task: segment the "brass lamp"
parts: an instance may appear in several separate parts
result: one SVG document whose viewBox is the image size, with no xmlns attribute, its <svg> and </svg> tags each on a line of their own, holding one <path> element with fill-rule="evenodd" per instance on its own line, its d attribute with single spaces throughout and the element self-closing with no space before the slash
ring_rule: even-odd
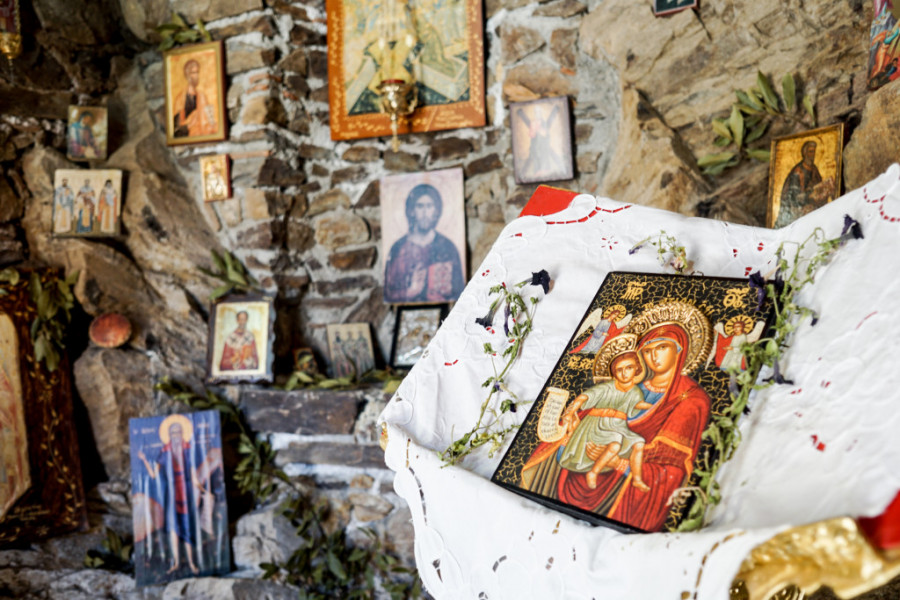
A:
<svg viewBox="0 0 900 600">
<path fill-rule="evenodd" d="M 380 81 L 376 89 L 381 98 L 380 111 L 390 116 L 392 136 L 392 147 L 395 152 L 399 150 L 398 130 L 401 119 L 405 119 L 415 111 L 418 101 L 414 76 L 408 65 L 417 42 L 414 25 L 409 13 L 409 7 L 406 0 L 383 0 L 381 31 L 378 47 L 380 51 Z"/>
<path fill-rule="evenodd" d="M 0 53 L 6 56 L 11 65 L 12 60 L 21 54 L 22 48 L 22 41 L 20 19 L 19 0 L 0 0 Z"/>
<path fill-rule="evenodd" d="M 386 79 L 381 81 L 377 88 L 381 96 L 381 110 L 390 116 L 392 135 L 392 147 L 395 153 L 399 150 L 398 128 L 400 119 L 405 118 L 413 113 L 417 105 L 416 84 L 399 79 Z"/>
</svg>

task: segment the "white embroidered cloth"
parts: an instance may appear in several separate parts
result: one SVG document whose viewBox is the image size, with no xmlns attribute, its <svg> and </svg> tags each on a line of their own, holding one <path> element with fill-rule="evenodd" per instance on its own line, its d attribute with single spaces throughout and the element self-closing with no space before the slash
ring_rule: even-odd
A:
<svg viewBox="0 0 900 600">
<path fill-rule="evenodd" d="M 747 552 L 784 528 L 843 515 L 872 516 L 881 513 L 900 488 L 900 416 L 898 387 L 890 377 L 897 372 L 897 353 L 890 334 L 900 322 L 900 166 L 894 165 L 880 177 L 778 231 L 685 216 L 589 195 L 577 195 L 566 210 L 546 217 L 524 216 L 507 225 L 429 347 L 381 415 L 388 426 L 387 465 L 396 472 L 395 489 L 410 505 L 415 529 L 415 553 L 420 576 L 429 592 L 439 599 L 520 600 L 526 599 L 663 598 L 727 599 L 731 582 Z M 493 335 L 474 322 L 490 307 L 488 288 L 501 282 L 516 283 L 546 268 L 554 285 L 537 305 L 533 331 L 524 343 L 521 356 L 509 373 L 506 384 L 522 399 L 536 397 L 608 271 L 664 272 L 653 246 L 628 254 L 636 243 L 663 230 L 685 246 L 696 271 L 711 276 L 744 277 L 756 270 L 770 276 L 780 242 L 802 242 L 818 227 L 831 239 L 841 234 L 845 213 L 860 222 L 865 239 L 847 242 L 801 294 L 801 303 L 820 313 L 818 324 L 802 323 L 780 365 L 793 384 L 773 386 L 751 398 L 752 413 L 741 421 L 743 443 L 719 476 L 723 499 L 703 531 L 687 534 L 625 534 L 570 518 L 492 484 L 489 480 L 505 449 L 490 457 L 485 448 L 456 467 L 443 467 L 437 454 L 474 424 L 487 391 L 480 386 L 494 371 L 482 348 L 485 340 L 503 348 L 502 325 Z M 522 420 L 527 409 L 507 417 Z"/>
</svg>

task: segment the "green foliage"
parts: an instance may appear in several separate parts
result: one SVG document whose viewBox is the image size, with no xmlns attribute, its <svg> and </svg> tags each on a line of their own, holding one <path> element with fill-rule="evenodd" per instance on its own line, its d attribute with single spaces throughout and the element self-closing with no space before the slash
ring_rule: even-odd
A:
<svg viewBox="0 0 900 600">
<path fill-rule="evenodd" d="M 201 272 L 223 282 L 223 284 L 216 288 L 210 295 L 209 300 L 213 301 L 233 292 L 244 293 L 261 292 L 258 282 L 249 272 L 240 260 L 227 250 L 221 255 L 213 249 L 211 253 L 214 269 L 198 268 Z"/>
<path fill-rule="evenodd" d="M 289 391 L 297 389 L 320 389 L 341 390 L 356 389 L 362 386 L 377 382 L 382 382 L 382 388 L 385 393 L 393 393 L 399 385 L 405 373 L 399 373 L 390 369 L 383 370 L 371 369 L 357 378 L 355 371 L 353 374 L 336 378 L 329 378 L 317 372 L 313 373 L 303 370 L 302 365 L 292 373 L 282 389 Z M 310 361 L 313 357 L 307 357 Z"/>
<path fill-rule="evenodd" d="M 285 581 L 300 588 L 299 597 L 314 600 L 337 598 L 374 598 L 376 589 L 384 589 L 394 600 L 421 597 L 421 585 L 415 571 L 401 566 L 397 557 L 386 551 L 377 535 L 371 530 L 362 530 L 370 539 L 366 546 L 354 545 L 341 527 L 329 531 L 324 525 L 328 510 L 327 503 L 314 500 L 311 494 L 276 467 L 274 462 L 276 453 L 268 442 L 253 435 L 240 411 L 231 403 L 208 390 L 203 394 L 198 394 L 182 383 L 165 378 L 154 388 L 198 410 L 219 410 L 224 423 L 236 428 L 238 463 L 233 477 L 241 493 L 251 493 L 258 503 L 263 503 L 281 489 L 287 496 L 283 504 L 285 516 L 291 521 L 303 543 L 284 563 L 262 563 L 263 577 Z"/>
<path fill-rule="evenodd" d="M 710 124 L 715 135 L 714 144 L 718 147 L 731 147 L 731 150 L 704 155 L 697 162 L 706 175 L 717 176 L 727 169 L 739 164 L 745 156 L 766 163 L 770 157 L 770 152 L 766 146 L 750 147 L 749 145 L 761 139 L 775 120 L 792 122 L 796 125 L 804 127 L 815 126 L 816 122 L 813 100 L 810 96 L 805 96 L 798 102 L 796 79 L 791 73 L 785 74 L 781 82 L 781 97 L 777 94 L 769 78 L 758 71 L 756 85 L 747 90 L 735 90 L 736 101 L 732 105 L 729 118 L 714 118 Z M 801 105 L 805 109 L 806 115 L 797 115 Z"/>
<path fill-rule="evenodd" d="M 421 584 L 414 571 L 402 566 L 396 556 L 386 551 L 376 533 L 369 529 L 360 530 L 368 537 L 365 544 L 352 544 L 343 528 L 335 527 L 330 531 L 325 525 L 328 514 L 327 503 L 315 502 L 307 495 L 296 495 L 284 504 L 284 514 L 296 529 L 296 534 L 304 541 L 284 563 L 263 563 L 264 577 L 281 580 L 301 588 L 300 597 L 310 600 L 324 600 L 334 598 L 373 598 L 375 589 L 380 586 L 392 599 L 421 598 Z"/>
<path fill-rule="evenodd" d="M 827 240 L 822 229 L 816 229 L 803 243 L 787 242 L 781 244 L 776 254 L 777 259 L 775 276 L 764 283 L 759 291 L 774 308 L 775 318 L 769 336 L 742 345 L 741 351 L 746 360 L 746 369 L 734 368 L 730 372 L 732 405 L 721 414 L 713 414 L 702 438 L 711 442 L 714 451 L 701 454 L 694 473 L 699 479 L 696 487 L 682 488 L 681 493 L 694 495 L 694 501 L 685 518 L 678 527 L 679 532 L 702 528 L 709 506 L 720 503 L 721 495 L 716 476 L 722 465 L 732 457 L 742 439 L 737 422 L 746 410 L 751 392 L 769 387 L 776 383 L 788 383 L 781 375 L 778 362 L 793 333 L 805 319 L 811 318 L 814 325 L 817 316 L 811 309 L 797 303 L 796 296 L 806 285 L 813 283 L 818 270 L 830 261 L 835 251 L 850 238 L 847 234 Z M 773 369 L 773 376 L 763 381 L 757 381 L 763 366 Z M 794 248 L 792 255 L 788 256 L 788 248 Z"/>
<path fill-rule="evenodd" d="M 61 353 L 65 348 L 65 334 L 71 319 L 71 311 L 74 307 L 75 300 L 72 288 L 77 281 L 80 272 L 76 271 L 65 278 L 52 278 L 44 285 L 37 272 L 32 272 L 29 285 L 30 294 L 37 310 L 37 315 L 30 328 L 30 332 L 36 360 L 43 362 L 50 372 L 55 372 L 61 359 Z"/>
<path fill-rule="evenodd" d="M 494 360 L 496 353 L 489 342 L 484 345 L 484 353 L 491 357 L 494 374 L 482 383 L 482 387 L 490 388 L 488 394 L 481 406 L 479 416 L 474 426 L 439 454 L 444 465 L 455 465 L 482 445 L 490 444 L 489 457 L 501 448 L 508 435 L 516 431 L 520 425 L 501 426 L 499 422 L 502 415 L 509 412 L 515 412 L 518 406 L 530 404 L 531 400 L 521 401 L 506 385 L 505 378 L 521 352 L 522 345 L 532 329 L 532 322 L 538 299 L 532 296 L 527 304 L 519 292 L 526 283 L 534 283 L 534 279 L 528 279 L 516 284 L 510 289 L 504 284 L 494 286 L 489 290 L 490 295 L 498 297 L 492 302 L 487 317 L 475 321 L 484 326 L 489 327 L 498 308 L 503 305 L 510 344 L 502 351 L 501 356 L 506 362 L 499 371 Z M 492 400 L 502 394 L 509 396 L 497 408 Z"/>
<path fill-rule="evenodd" d="M 179 14 L 173 12 L 172 19 L 167 23 L 160 25 L 155 29 L 162 39 L 158 49 L 161 53 L 178 45 L 201 42 L 199 41 L 212 41 L 212 37 L 206 28 L 202 20 L 198 20 L 194 26 L 190 26 Z"/>
<path fill-rule="evenodd" d="M 657 248 L 658 261 L 661 266 L 671 268 L 678 274 L 682 275 L 688 272 L 693 272 L 693 261 L 688 260 L 685 247 L 679 244 L 675 237 L 667 234 L 664 230 L 660 230 L 658 236 L 650 236 L 639 242 L 629 250 L 629 254 L 634 254 L 648 244 Z"/>
<path fill-rule="evenodd" d="M 117 532 L 107 527 L 106 536 L 99 549 L 89 549 L 84 558 L 85 567 L 117 571 L 129 574 L 134 572 L 133 553 L 133 543 L 119 536 Z"/>
<path fill-rule="evenodd" d="M 0 284 L 7 284 L 11 287 L 17 285 L 20 279 L 20 274 L 14 267 L 8 267 L 0 271 Z M 2 287 L 0 287 L 0 296 L 7 295 L 8 291 Z"/>
</svg>

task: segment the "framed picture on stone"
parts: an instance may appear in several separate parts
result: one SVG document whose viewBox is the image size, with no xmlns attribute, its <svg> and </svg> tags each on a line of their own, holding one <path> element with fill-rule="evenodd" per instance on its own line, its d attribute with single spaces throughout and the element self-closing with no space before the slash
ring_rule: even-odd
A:
<svg viewBox="0 0 900 600">
<path fill-rule="evenodd" d="M 67 157 L 72 161 L 102 160 L 107 158 L 108 124 L 107 108 L 103 107 L 85 107 L 71 105 L 68 110 L 67 145 Z"/>
<path fill-rule="evenodd" d="M 698 0 L 653 0 L 653 11 L 656 16 L 661 16 L 670 14 L 690 8 L 696 8 L 699 4 Z"/>
<path fill-rule="evenodd" d="M 332 374 L 335 378 L 346 377 L 358 377 L 375 367 L 374 349 L 372 342 L 369 323 L 345 323 L 343 324 L 329 324 L 326 328 Z"/>
<path fill-rule="evenodd" d="M 378 86 L 383 82 L 405 82 L 415 84 L 416 110 L 399 124 L 399 133 L 420 132 L 484 126 L 485 121 L 484 57 L 482 0 L 464 0 L 434 4 L 391 2 L 386 3 L 375 0 L 327 0 L 327 50 L 331 136 L 335 141 L 391 135 L 391 119 L 379 109 L 382 101 Z"/>
<path fill-rule="evenodd" d="M 212 410 L 193 413 L 130 419 L 129 425 L 135 577 L 138 585 L 152 585 L 187 577 L 219 575 L 230 571 L 230 555 L 220 419 L 218 411 Z"/>
<path fill-rule="evenodd" d="M 840 194 L 843 139 L 843 124 L 838 124 L 775 139 L 771 143 L 768 198 L 767 227 L 779 228 L 835 199 Z"/>
<path fill-rule="evenodd" d="M 272 366 L 273 362 L 274 322 L 273 298 L 261 295 L 231 295 L 214 303 L 210 320 L 210 333 L 208 347 L 208 381 L 212 383 L 243 382 L 271 382 L 273 378 Z"/>
<path fill-rule="evenodd" d="M 31 295 L 31 281 L 35 277 L 44 288 L 55 286 L 61 274 L 54 270 L 22 271 L 15 282 L 8 280 L 0 281 L 0 474 L 0 546 L 31 542 L 80 529 L 87 525 L 86 505 L 77 436 L 73 418 L 71 369 L 64 351 L 55 369 L 50 371 L 45 362 L 37 360 L 31 334 L 32 325 L 38 317 L 38 308 Z"/>
<path fill-rule="evenodd" d="M 382 255 L 384 259 L 384 301 L 393 304 L 425 304 L 451 302 L 457 299 L 465 284 L 465 216 L 464 211 L 463 172 L 461 168 L 386 176 L 380 180 L 380 198 L 382 221 Z"/>
<path fill-rule="evenodd" d="M 509 104 L 512 140 L 514 176 L 517 183 L 523 184 L 570 179 L 574 176 L 574 170 L 569 102 L 568 97 L 563 96 Z"/>
<path fill-rule="evenodd" d="M 226 125 L 223 46 L 221 40 L 184 46 L 164 52 L 166 136 L 168 146 L 219 141 L 226 139 Z"/>
<path fill-rule="evenodd" d="M 427 346 L 436 333 L 442 321 L 448 312 L 446 304 L 429 306 L 399 306 L 395 323 L 391 356 L 391 366 L 395 368 L 411 368 L 424 354 Z"/>
<path fill-rule="evenodd" d="M 203 193 L 203 198 L 205 202 L 212 202 L 227 199 L 231 197 L 231 184 L 229 159 L 228 155 L 223 154 L 204 157 L 199 158 Z"/>
<path fill-rule="evenodd" d="M 122 196 L 122 170 L 95 170 L 59 169 L 55 171 L 51 229 L 52 234 L 56 236 L 94 237 L 117 236 L 120 232 Z"/>
</svg>

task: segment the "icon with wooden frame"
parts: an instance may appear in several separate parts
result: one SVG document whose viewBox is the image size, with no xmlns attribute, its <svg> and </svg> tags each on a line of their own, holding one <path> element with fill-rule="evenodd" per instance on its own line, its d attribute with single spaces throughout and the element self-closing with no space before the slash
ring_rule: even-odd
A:
<svg viewBox="0 0 900 600">
<path fill-rule="evenodd" d="M 226 118 L 225 103 L 223 45 L 221 41 L 214 41 L 180 47 L 166 52 L 164 56 L 166 137 L 167 145 L 178 145 L 220 141 L 226 139 Z"/>
<path fill-rule="evenodd" d="M 840 195 L 843 139 L 843 123 L 774 139 L 771 143 L 768 198 L 767 227 L 780 228 L 824 205 Z"/>
</svg>

